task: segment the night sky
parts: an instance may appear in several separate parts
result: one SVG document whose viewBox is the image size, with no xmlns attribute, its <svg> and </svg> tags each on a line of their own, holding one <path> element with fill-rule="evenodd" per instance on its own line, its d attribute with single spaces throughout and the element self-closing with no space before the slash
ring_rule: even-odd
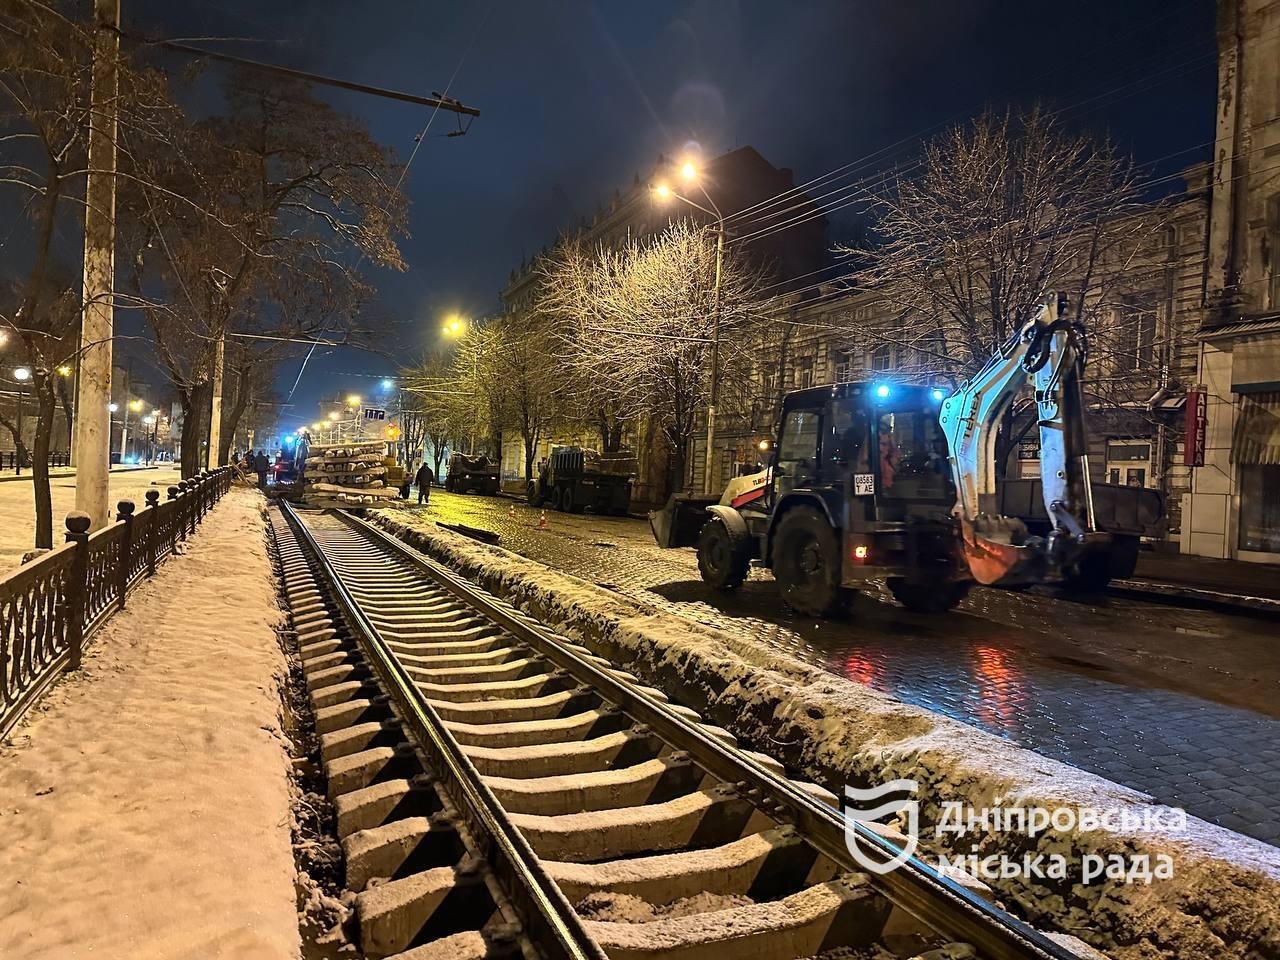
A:
<svg viewBox="0 0 1280 960">
<path fill-rule="evenodd" d="M 1208 157 L 1213 131 L 1215 67 L 1212 0 L 1081 0 L 1077 2 L 957 0 L 675 2 L 478 2 L 466 3 L 223 0 L 179 5 L 164 0 L 124 0 L 124 24 L 171 37 L 220 37 L 219 50 L 422 95 L 444 90 L 456 71 L 450 94 L 482 111 L 465 137 L 444 138 L 457 119 L 440 112 L 407 177 L 412 236 L 402 244 L 409 271 L 374 276 L 388 323 L 388 346 L 413 355 L 434 342 L 442 315 L 455 310 L 474 316 L 494 312 L 509 271 L 642 172 L 694 141 L 710 156 L 748 143 L 803 182 L 870 155 L 873 163 L 854 177 L 917 153 L 921 135 L 992 105 L 1041 99 L 1073 125 L 1108 132 L 1160 177 Z M 371 391 L 393 361 L 349 349 L 315 354 L 293 398 L 297 422 L 310 421 L 320 396 Z M 367 123 L 375 136 L 407 159 L 430 110 L 376 98 L 330 91 L 323 94 Z M 831 216 L 833 242 L 852 227 L 849 210 Z M 278 387 L 286 394 L 299 371 L 295 361 L 282 368 Z"/>
</svg>

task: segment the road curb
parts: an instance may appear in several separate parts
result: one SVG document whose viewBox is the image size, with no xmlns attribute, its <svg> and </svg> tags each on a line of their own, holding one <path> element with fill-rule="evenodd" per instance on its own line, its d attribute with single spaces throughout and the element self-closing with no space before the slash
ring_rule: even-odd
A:
<svg viewBox="0 0 1280 960">
<path fill-rule="evenodd" d="M 1155 581 L 1125 579 L 1111 581 L 1110 588 L 1112 593 L 1145 599 L 1187 602 L 1249 615 L 1280 618 L 1280 600 L 1230 593 Z"/>
</svg>

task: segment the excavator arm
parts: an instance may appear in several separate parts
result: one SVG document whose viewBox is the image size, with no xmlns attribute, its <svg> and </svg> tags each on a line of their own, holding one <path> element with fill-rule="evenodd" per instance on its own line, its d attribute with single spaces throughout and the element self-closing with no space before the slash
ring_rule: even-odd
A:
<svg viewBox="0 0 1280 960">
<path fill-rule="evenodd" d="M 949 461 L 957 493 L 955 516 L 960 520 L 965 558 L 976 581 L 985 584 L 1039 583 L 1071 562 L 1088 542 L 1096 538 L 1087 457 L 1080 375 L 1085 359 L 1085 340 L 1081 326 L 1060 316 L 1060 298 L 1053 294 L 1042 304 L 1037 316 L 1025 324 L 994 354 L 981 371 L 944 401 L 938 416 L 949 447 Z M 1047 537 L 1031 537 L 1021 520 L 999 515 L 997 496 L 996 436 L 1005 412 L 1029 383 L 1034 387 L 1040 443 L 1040 458 L 1043 498 L 1053 528 Z"/>
</svg>

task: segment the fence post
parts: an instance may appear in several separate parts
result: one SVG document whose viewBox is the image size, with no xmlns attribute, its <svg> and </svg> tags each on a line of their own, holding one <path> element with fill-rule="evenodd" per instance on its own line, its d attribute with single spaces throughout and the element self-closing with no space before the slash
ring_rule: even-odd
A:
<svg viewBox="0 0 1280 960">
<path fill-rule="evenodd" d="M 118 560 L 117 577 L 117 586 L 119 593 L 119 608 L 124 609 L 128 586 L 130 569 L 132 564 L 133 534 L 135 504 L 129 500 L 120 500 L 117 505 L 117 520 L 124 523 Z"/>
<path fill-rule="evenodd" d="M 146 551 L 147 573 L 149 577 L 156 573 L 159 531 L 159 515 L 157 511 L 159 502 L 159 490 L 149 489 L 144 494 L 148 508 L 146 512 L 149 519 L 148 529 L 145 546 Z"/>
<path fill-rule="evenodd" d="M 179 480 L 178 513 L 178 524 L 182 540 L 187 541 L 189 522 L 188 517 L 191 497 L 190 492 L 192 484 L 192 479 Z"/>
<path fill-rule="evenodd" d="M 190 485 L 188 491 L 190 497 L 189 512 L 189 536 L 194 536 L 199 518 L 199 512 L 202 483 L 201 475 L 197 475 L 189 481 Z"/>
<path fill-rule="evenodd" d="M 178 520 L 180 516 L 180 507 L 176 505 L 173 509 L 173 521 L 170 527 L 170 538 L 169 553 L 175 552 L 178 536 Z M 176 485 L 172 485 L 167 488 L 167 499 L 176 503 L 180 492 L 180 487 Z"/>
<path fill-rule="evenodd" d="M 201 473 L 200 510 L 199 519 L 201 523 L 207 514 L 210 507 L 209 497 L 212 487 L 212 473 L 206 470 Z"/>
<path fill-rule="evenodd" d="M 64 609 L 65 620 L 65 636 L 69 651 L 68 671 L 74 671 L 80 669 L 82 654 L 86 609 L 88 578 L 89 529 L 92 521 L 88 513 L 72 512 L 65 517 L 66 533 L 66 542 L 77 544 L 75 549 L 65 585 L 66 597 Z"/>
</svg>

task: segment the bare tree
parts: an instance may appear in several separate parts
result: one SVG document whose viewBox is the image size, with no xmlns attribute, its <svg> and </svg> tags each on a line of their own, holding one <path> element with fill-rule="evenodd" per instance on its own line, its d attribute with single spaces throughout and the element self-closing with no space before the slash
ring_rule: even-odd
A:
<svg viewBox="0 0 1280 960">
<path fill-rule="evenodd" d="M 605 326 L 602 310 L 605 301 L 597 286 L 611 282 L 610 271 L 604 266 L 605 254 L 587 249 L 578 237 L 567 237 L 557 245 L 551 256 L 539 259 L 542 282 L 534 309 L 550 334 L 551 343 L 562 368 L 561 387 L 563 399 L 562 419 L 580 424 L 598 434 L 601 452 L 615 452 L 621 449 L 624 428 L 638 413 L 626 397 L 589 374 L 589 368 L 578 362 L 583 342 L 579 336 L 586 328 Z"/>
<path fill-rule="evenodd" d="M 652 239 L 632 240 L 617 250 L 601 250 L 590 259 L 590 273 L 584 279 L 549 267 L 545 285 L 550 303 L 572 322 L 560 329 L 574 373 L 590 381 L 621 409 L 638 410 L 657 424 L 671 451 L 668 485 L 687 483 L 686 459 L 699 414 L 706 408 L 710 384 L 711 322 L 716 300 L 714 285 L 716 252 L 714 236 L 692 222 L 674 223 Z M 725 257 L 721 273 L 720 310 L 720 386 L 726 410 L 740 406 L 748 394 L 753 344 L 760 321 L 758 311 L 761 274 L 731 250 Z M 585 291 L 591 302 L 584 308 L 571 308 L 567 301 Z"/>
<path fill-rule="evenodd" d="M 1110 308 L 1115 286 L 1167 221 L 1167 208 L 1143 203 L 1137 168 L 1109 141 L 1066 131 L 1053 115 L 1038 107 L 1025 112 L 985 113 L 969 124 L 954 127 L 926 146 L 917 177 L 899 177 L 889 195 L 876 200 L 879 216 L 873 241 L 862 249 L 839 248 L 863 262 L 854 282 L 879 301 L 870 321 L 848 319 L 847 339 L 855 346 L 879 351 L 887 365 L 908 376 L 964 379 L 977 371 L 1000 344 L 1032 317 L 1050 290 L 1069 294 L 1075 316 L 1092 335 L 1096 355 L 1117 351 L 1125 339 Z M 1005 454 L 1014 440 L 1010 422 L 1002 432 Z"/>
<path fill-rule="evenodd" d="M 52 522 L 48 470 L 55 410 L 59 404 L 70 423 L 70 401 L 67 382 L 77 360 L 80 311 L 79 282 L 71 270 L 56 263 L 58 233 L 78 234 L 83 205 L 93 40 L 79 5 L 53 0 L 0 0 L 0 143 L 4 144 L 4 158 L 0 165 L 0 189 L 13 194 L 29 232 L 5 251 L 12 294 L 0 308 L 0 326 L 11 344 L 9 359 L 30 372 L 22 388 L 30 399 L 35 429 L 30 448 L 35 502 L 35 547 L 52 546 Z M 120 132 L 146 150 L 157 147 L 156 131 L 176 112 L 160 76 L 123 61 L 118 67 L 120 90 L 116 106 Z M 21 455 L 29 451 L 15 420 L 3 418 Z"/>
<path fill-rule="evenodd" d="M 435 476 L 439 478 L 445 449 L 449 446 L 470 421 L 470 401 L 454 380 L 450 359 L 439 352 L 425 354 L 413 367 L 400 371 L 403 392 L 416 398 L 415 406 L 423 422 L 422 431 L 431 452 Z"/>
<path fill-rule="evenodd" d="M 545 318 L 522 313 L 502 316 L 489 328 L 490 340 L 485 354 L 486 388 L 496 396 L 496 407 L 504 425 L 517 431 L 522 438 L 524 458 L 524 480 L 532 480 L 534 460 L 539 443 L 562 417 L 568 392 L 565 388 L 565 377 L 556 357 L 558 342 Z"/>
<path fill-rule="evenodd" d="M 163 303 L 146 309 L 163 366 L 177 389 L 184 414 L 183 471 L 196 470 L 221 343 L 236 331 L 291 338 L 327 333 L 347 337 L 363 288 L 355 264 L 404 269 L 396 243 L 404 228 L 405 202 L 391 155 L 356 121 L 313 96 L 306 85 L 236 72 L 225 83 L 227 113 L 172 132 L 170 150 L 146 156 L 132 150 L 132 160 L 143 174 L 121 197 L 136 254 L 129 277 L 136 293 L 163 290 Z M 300 286 L 315 291 L 309 299 L 300 295 Z M 226 445 L 212 455 L 225 456 Z"/>
</svg>

